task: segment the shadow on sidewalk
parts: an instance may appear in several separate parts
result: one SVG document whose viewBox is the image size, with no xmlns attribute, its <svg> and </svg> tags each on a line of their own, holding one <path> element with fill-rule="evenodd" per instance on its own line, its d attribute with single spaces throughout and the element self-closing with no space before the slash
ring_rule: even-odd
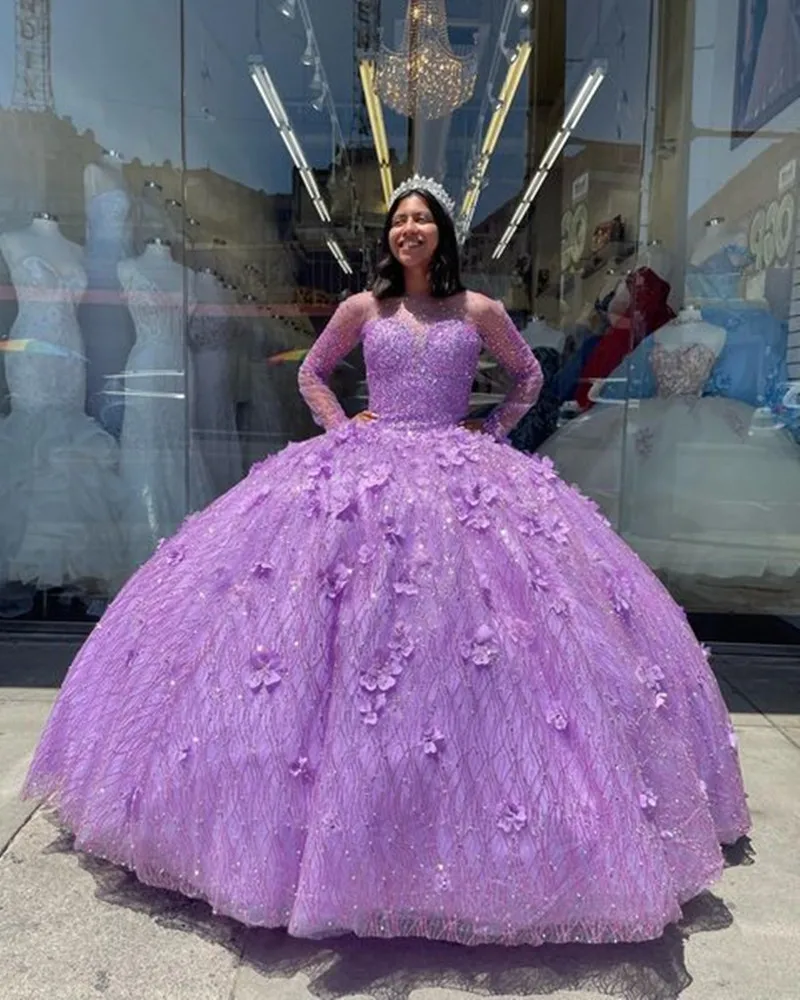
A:
<svg viewBox="0 0 800 1000">
<path fill-rule="evenodd" d="M 734 919 L 724 901 L 707 891 L 685 905 L 683 919 L 655 941 L 636 944 L 596 945 L 568 944 L 537 947 L 465 946 L 421 939 L 361 939 L 351 936 L 316 941 L 294 938 L 282 930 L 248 928 L 228 918 L 215 916 L 206 903 L 142 884 L 132 873 L 95 857 L 76 853 L 79 864 L 95 878 L 97 899 L 146 914 L 161 926 L 195 935 L 236 952 L 243 963 L 267 978 L 288 980 L 300 972 L 310 979 L 309 992 L 320 1000 L 341 1000 L 354 994 L 368 995 L 376 1000 L 408 1000 L 414 990 L 435 988 L 457 990 L 481 997 L 515 996 L 526 997 L 546 996 L 559 991 L 592 991 L 621 1000 L 675 1000 L 693 982 L 684 958 L 685 941 L 691 934 L 721 930 L 731 925 Z M 747 838 L 725 851 L 727 866 L 751 864 L 755 855 Z M 49 847 L 47 853 L 73 853 L 73 836 L 63 830 Z"/>
</svg>

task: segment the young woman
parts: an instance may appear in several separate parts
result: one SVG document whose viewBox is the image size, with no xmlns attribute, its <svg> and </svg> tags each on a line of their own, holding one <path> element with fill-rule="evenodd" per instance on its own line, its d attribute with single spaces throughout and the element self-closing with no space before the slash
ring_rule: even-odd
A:
<svg viewBox="0 0 800 1000">
<path fill-rule="evenodd" d="M 70 670 L 33 762 L 26 793 L 53 801 L 80 848 L 134 870 L 142 881 L 206 899 L 218 911 L 252 925 L 286 926 L 293 935 L 417 935 L 460 942 L 630 941 L 656 937 L 680 915 L 680 904 L 719 878 L 722 843 L 736 841 L 750 827 L 731 724 L 703 651 L 665 590 L 585 498 L 559 480 L 549 462 L 516 453 L 503 439 L 538 395 L 540 369 L 502 307 L 460 285 L 451 201 L 437 182 L 415 177 L 398 191 L 387 217 L 379 275 L 372 291 L 354 296 L 341 306 L 301 367 L 300 388 L 326 433 L 256 465 L 247 479 L 183 526 L 129 582 L 93 633 Z M 462 425 L 480 350 L 486 346 L 515 382 L 505 401 L 474 434 Z M 362 342 L 370 383 L 369 411 L 350 422 L 325 383 L 335 364 Z"/>
</svg>

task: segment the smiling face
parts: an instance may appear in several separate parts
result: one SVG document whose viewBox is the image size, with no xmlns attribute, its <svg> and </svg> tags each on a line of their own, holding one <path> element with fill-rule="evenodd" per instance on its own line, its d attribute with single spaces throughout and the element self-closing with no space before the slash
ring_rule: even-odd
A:
<svg viewBox="0 0 800 1000">
<path fill-rule="evenodd" d="M 397 205 L 391 219 L 389 234 L 389 246 L 392 254 L 403 267 L 425 270 L 429 267 L 439 241 L 439 231 L 430 208 L 425 200 L 421 196 L 414 194 L 401 200 Z"/>
</svg>

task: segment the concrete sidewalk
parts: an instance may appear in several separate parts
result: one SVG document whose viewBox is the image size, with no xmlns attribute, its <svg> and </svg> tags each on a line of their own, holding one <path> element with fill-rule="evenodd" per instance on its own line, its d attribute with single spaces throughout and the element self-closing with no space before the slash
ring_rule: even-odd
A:
<svg viewBox="0 0 800 1000">
<path fill-rule="evenodd" d="M 740 864 L 728 869 L 721 885 L 689 909 L 686 927 L 653 944 L 613 948 L 511 949 L 471 949 L 420 941 L 369 941 L 347 938 L 325 943 L 292 940 L 282 933 L 247 930 L 229 921 L 213 917 L 204 905 L 143 887 L 123 871 L 76 856 L 49 817 L 16 798 L 30 755 L 55 693 L 50 688 L 0 687 L 0 999 L 14 1000 L 224 1000 L 442 1000 L 547 996 L 557 1000 L 594 1000 L 602 996 L 652 1000 L 800 1000 L 800 778 L 800 663 L 784 659 L 751 661 L 741 656 L 720 658 L 714 663 L 738 730 L 754 822 L 755 865 Z"/>
</svg>

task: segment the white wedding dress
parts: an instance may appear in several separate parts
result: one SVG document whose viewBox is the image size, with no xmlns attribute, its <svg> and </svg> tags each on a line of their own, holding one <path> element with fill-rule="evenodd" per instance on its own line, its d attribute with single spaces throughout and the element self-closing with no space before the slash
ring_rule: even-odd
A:
<svg viewBox="0 0 800 1000">
<path fill-rule="evenodd" d="M 9 264 L 20 307 L 8 339 L 21 349 L 5 352 L 5 374 L 10 394 L 11 412 L 0 421 L 0 582 L 14 580 L 44 588 L 74 586 L 83 593 L 112 594 L 124 579 L 124 540 L 120 524 L 122 490 L 117 468 L 119 456 L 116 441 L 85 413 L 85 360 L 75 310 L 85 290 L 86 276 L 78 263 L 57 269 L 40 256 L 28 255 Z"/>
<path fill-rule="evenodd" d="M 149 557 L 160 540 L 173 535 L 188 512 L 204 507 L 213 499 L 214 493 L 202 455 L 189 432 L 190 413 L 187 404 L 187 366 L 190 360 L 184 343 L 185 313 L 183 296 L 166 293 L 139 272 L 128 283 L 125 291 L 138 335 L 129 355 L 124 375 L 125 406 L 121 438 L 121 474 L 126 487 L 126 526 L 128 534 L 129 571 L 133 572 Z"/>
<path fill-rule="evenodd" d="M 700 395 L 718 355 L 704 342 L 668 346 L 655 340 L 650 356 L 658 396 L 624 403 L 598 403 L 587 413 L 562 426 L 539 450 L 552 459 L 561 475 L 598 503 L 608 518 L 645 561 L 656 571 L 727 579 L 758 578 L 766 574 L 789 578 L 800 570 L 800 449 L 788 433 L 753 407 L 737 400 Z"/>
</svg>

